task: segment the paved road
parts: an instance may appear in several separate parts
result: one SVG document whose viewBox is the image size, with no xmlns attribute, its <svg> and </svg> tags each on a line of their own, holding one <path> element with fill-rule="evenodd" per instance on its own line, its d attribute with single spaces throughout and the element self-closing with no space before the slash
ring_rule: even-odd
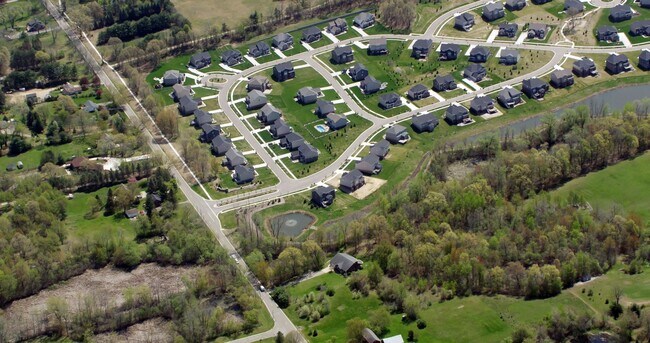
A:
<svg viewBox="0 0 650 343">
<path fill-rule="evenodd" d="M 354 38 L 274 61 L 255 66 L 235 75 L 225 76 L 226 81 L 218 95 L 218 101 L 225 114 L 246 140 L 279 179 L 278 185 L 267 188 L 268 192 L 251 198 L 228 203 L 206 200 L 192 190 L 190 186 L 175 167 L 170 167 L 181 190 L 223 247 L 231 254 L 235 254 L 239 261 L 238 266 L 254 286 L 257 282 L 244 261 L 239 257 L 235 248 L 223 231 L 218 216 L 222 212 L 239 208 L 258 202 L 266 201 L 307 189 L 319 182 L 332 176 L 358 148 L 362 143 L 370 139 L 376 132 L 393 123 L 409 119 L 418 112 L 435 110 L 445 108 L 452 102 L 461 102 L 473 98 L 477 91 L 389 118 L 383 118 L 370 113 L 349 95 L 326 67 L 314 59 L 316 55 L 329 51 L 336 45 L 340 45 L 377 38 L 408 40 L 423 38 L 431 39 L 435 42 L 452 42 L 463 45 L 480 44 L 484 46 L 550 51 L 555 55 L 541 68 L 528 74 L 482 89 L 480 93 L 488 93 L 498 90 L 504 86 L 520 83 L 523 79 L 542 75 L 551 71 L 555 65 L 561 62 L 564 55 L 570 53 L 574 54 L 637 51 L 650 45 L 646 44 L 629 48 L 611 47 L 573 47 L 526 43 L 519 45 L 509 42 L 499 42 L 487 43 L 483 40 L 473 39 L 459 39 L 451 37 L 441 37 L 434 35 L 457 12 L 464 12 L 483 5 L 488 0 L 481 0 L 455 9 L 438 17 L 422 35 L 396 35 L 388 34 Z M 350 146 L 329 166 L 307 177 L 299 179 L 291 179 L 279 166 L 249 131 L 237 114 L 227 103 L 232 100 L 232 89 L 244 78 L 286 60 L 292 61 L 303 60 L 322 75 L 352 110 L 372 123 L 371 127 L 358 136 Z M 51 14 L 89 65 L 111 92 L 119 92 L 112 80 L 121 80 L 118 74 L 101 59 L 102 66 L 95 60 L 88 46 L 83 44 L 76 33 L 49 0 L 42 0 Z M 249 343 L 274 336 L 279 331 L 286 333 L 297 330 L 295 326 L 266 293 L 255 290 L 273 317 L 274 327 L 266 332 L 232 341 L 238 343 Z M 152 151 L 166 153 L 165 147 L 176 155 L 171 157 L 181 159 L 177 152 L 163 139 L 166 144 L 160 144 L 160 135 L 149 131 L 142 123 L 140 119 L 151 120 L 143 111 L 140 118 L 131 106 L 125 105 L 124 110 L 132 122 L 143 129 Z"/>
</svg>

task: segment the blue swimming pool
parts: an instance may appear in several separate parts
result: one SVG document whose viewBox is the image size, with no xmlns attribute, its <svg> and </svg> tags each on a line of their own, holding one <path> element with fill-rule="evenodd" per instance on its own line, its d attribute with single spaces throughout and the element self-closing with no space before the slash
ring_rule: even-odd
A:
<svg viewBox="0 0 650 343">
<path fill-rule="evenodd" d="M 327 132 L 329 131 L 329 127 L 325 125 L 321 124 L 317 124 L 319 125 L 315 125 L 314 127 L 318 132 L 323 133 Z"/>
</svg>

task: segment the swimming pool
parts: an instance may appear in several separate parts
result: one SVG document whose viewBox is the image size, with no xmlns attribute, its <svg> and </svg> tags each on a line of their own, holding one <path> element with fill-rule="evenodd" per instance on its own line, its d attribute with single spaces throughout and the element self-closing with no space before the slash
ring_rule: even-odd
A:
<svg viewBox="0 0 650 343">
<path fill-rule="evenodd" d="M 315 125 L 314 127 L 318 132 L 323 133 L 327 132 L 329 131 L 329 127 L 325 125 L 321 124 L 317 124 L 319 125 Z"/>
</svg>

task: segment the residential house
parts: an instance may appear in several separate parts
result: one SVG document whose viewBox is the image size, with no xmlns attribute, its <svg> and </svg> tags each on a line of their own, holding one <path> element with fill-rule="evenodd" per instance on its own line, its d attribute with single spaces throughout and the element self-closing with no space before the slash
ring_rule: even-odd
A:
<svg viewBox="0 0 650 343">
<path fill-rule="evenodd" d="M 124 211 L 125 217 L 132 220 L 136 218 L 139 214 L 139 210 L 136 208 L 132 208 Z"/>
<path fill-rule="evenodd" d="M 383 139 L 378 142 L 372 145 L 369 152 L 379 157 L 380 160 L 382 160 L 386 157 L 390 150 L 390 143 L 385 139 Z"/>
<path fill-rule="evenodd" d="M 281 118 L 282 114 L 276 107 L 269 103 L 263 106 L 256 116 L 261 123 L 265 125 L 271 125 L 275 123 L 275 121 Z"/>
<path fill-rule="evenodd" d="M 26 27 L 26 31 L 29 32 L 38 32 L 45 29 L 46 27 L 44 23 L 38 19 L 34 18 L 32 18 L 27 22 Z"/>
<path fill-rule="evenodd" d="M 275 121 L 271 126 L 269 131 L 271 134 L 273 138 L 278 139 L 284 138 L 285 136 L 291 132 L 292 132 L 292 128 L 284 122 L 284 120 L 280 118 Z"/>
<path fill-rule="evenodd" d="M 190 96 L 194 94 L 193 89 L 192 91 L 191 87 L 181 85 L 183 84 L 176 84 L 172 85 L 172 91 L 171 96 L 174 101 L 177 102 L 183 97 L 186 96 Z"/>
<path fill-rule="evenodd" d="M 249 183 L 253 181 L 255 177 L 255 172 L 254 167 L 241 165 L 234 166 L 233 181 L 239 185 Z"/>
<path fill-rule="evenodd" d="M 574 15 L 578 13 L 584 12 L 585 8 L 584 4 L 581 1 L 577 0 L 565 0 L 564 7 L 564 11 L 566 12 Z"/>
<path fill-rule="evenodd" d="M 533 77 L 534 78 L 524 79 L 522 83 L 522 92 L 532 99 L 543 99 L 545 95 L 549 89 L 549 84 L 539 78 Z"/>
<path fill-rule="evenodd" d="M 530 39 L 538 39 L 543 40 L 546 36 L 548 28 L 546 24 L 540 23 L 530 23 L 528 24 L 527 33 L 527 37 Z"/>
<path fill-rule="evenodd" d="M 470 62 L 479 63 L 486 63 L 491 54 L 489 49 L 487 47 L 481 46 L 477 46 L 472 49 L 470 53 L 469 60 Z"/>
<path fill-rule="evenodd" d="M 231 50 L 227 50 L 222 53 L 221 56 L 221 62 L 228 66 L 234 66 L 242 62 L 243 61 L 243 57 L 240 51 L 232 49 Z"/>
<path fill-rule="evenodd" d="M 162 78 L 162 85 L 166 87 L 168 86 L 172 86 L 175 84 L 181 84 L 183 83 L 185 79 L 185 75 L 177 70 L 167 70 L 164 74 Z M 80 87 L 78 91 L 81 91 Z"/>
<path fill-rule="evenodd" d="M 650 50 L 646 49 L 643 49 L 638 58 L 639 59 L 638 64 L 639 68 L 646 71 L 650 70 Z"/>
<path fill-rule="evenodd" d="M 178 106 L 179 111 L 181 115 L 186 116 L 192 114 L 197 110 L 199 105 L 199 101 L 194 100 L 191 96 L 187 95 L 189 96 L 184 96 L 179 99 Z"/>
<path fill-rule="evenodd" d="M 341 177 L 339 186 L 341 190 L 345 193 L 351 193 L 357 190 L 362 187 L 365 183 L 365 179 L 363 173 L 356 169 L 351 170 L 353 171 L 348 172 L 344 172 Z"/>
<path fill-rule="evenodd" d="M 620 4 L 611 8 L 610 11 L 609 18 L 611 22 L 621 22 L 626 20 L 630 20 L 632 18 L 633 14 L 632 8 L 628 5 L 620 5 Z"/>
<path fill-rule="evenodd" d="M 412 49 L 412 57 L 416 58 L 417 59 L 425 59 L 427 58 L 429 53 L 432 46 L 432 40 L 430 39 L 419 39 L 414 42 Z"/>
<path fill-rule="evenodd" d="M 381 172 L 382 168 L 379 157 L 373 154 L 370 154 L 355 163 L 355 169 L 359 170 L 365 175 L 372 175 L 377 174 Z"/>
<path fill-rule="evenodd" d="M 299 103 L 303 105 L 311 104 L 316 102 L 321 92 L 319 88 L 309 87 L 304 87 L 299 89 L 296 96 Z"/>
<path fill-rule="evenodd" d="M 605 26 L 601 26 L 597 28 L 596 32 L 596 36 L 599 41 L 610 42 L 617 42 L 620 40 L 619 37 L 618 32 L 616 28 L 612 26 L 607 25 Z"/>
<path fill-rule="evenodd" d="M 490 2 L 483 6 L 482 12 L 482 16 L 486 22 L 491 22 L 497 20 L 505 16 L 505 12 L 503 4 L 500 2 Z"/>
<path fill-rule="evenodd" d="M 271 85 L 269 80 L 266 76 L 256 75 L 252 77 L 248 80 L 247 87 L 247 91 L 257 90 L 261 92 L 263 92 L 267 90 L 267 89 L 271 89 Z"/>
<path fill-rule="evenodd" d="M 500 91 L 497 97 L 498 102 L 505 108 L 512 108 L 521 103 L 522 101 L 521 95 L 522 93 L 516 89 L 511 87 L 506 87 Z"/>
<path fill-rule="evenodd" d="M 279 34 L 275 36 L 272 40 L 272 46 L 280 50 L 280 51 L 284 51 L 289 49 L 292 48 L 294 43 L 293 38 L 290 34 L 286 33 L 279 33 Z"/>
<path fill-rule="evenodd" d="M 533 4 L 537 5 L 541 5 L 549 2 L 553 0 L 532 0 Z"/>
<path fill-rule="evenodd" d="M 354 82 L 358 82 L 364 80 L 369 74 L 368 70 L 364 65 L 360 63 L 356 63 L 354 66 L 348 69 L 348 73 L 351 78 Z"/>
<path fill-rule="evenodd" d="M 449 61 L 456 60 L 461 50 L 459 45 L 452 43 L 442 43 L 440 47 L 439 58 L 439 60 L 445 61 Z"/>
<path fill-rule="evenodd" d="M 316 102 L 316 106 L 315 113 L 318 117 L 322 118 L 326 116 L 331 113 L 335 113 L 335 107 L 333 103 L 333 102 L 326 100 L 322 99 L 318 99 Z"/>
<path fill-rule="evenodd" d="M 630 35 L 635 36 L 650 36 L 650 20 L 644 20 L 640 21 L 637 21 L 632 23 L 629 31 Z"/>
<path fill-rule="evenodd" d="M 505 65 L 515 65 L 518 63 L 520 55 L 518 50 L 512 49 L 504 49 L 503 51 L 502 49 L 499 59 L 499 63 Z"/>
<path fill-rule="evenodd" d="M 294 132 L 290 132 L 281 139 L 280 146 L 287 149 L 292 151 L 298 149 L 299 146 L 305 143 L 305 141 L 303 137 L 299 134 Z"/>
<path fill-rule="evenodd" d="M 574 77 L 571 71 L 565 69 L 563 70 L 556 70 L 551 73 L 551 79 L 550 84 L 555 88 L 559 89 L 568 87 L 574 84 Z"/>
<path fill-rule="evenodd" d="M 425 113 L 412 117 L 411 125 L 415 132 L 419 133 L 428 132 L 433 132 L 436 127 L 438 126 L 439 122 L 438 118 L 432 113 Z"/>
<path fill-rule="evenodd" d="M 420 100 L 429 97 L 430 95 L 429 89 L 425 86 L 421 84 L 416 84 L 416 85 L 410 88 L 407 93 L 408 98 L 412 100 Z"/>
<path fill-rule="evenodd" d="M 235 148 L 233 147 L 228 150 L 225 154 L 225 158 L 222 163 L 225 166 L 230 169 L 235 169 L 233 168 L 239 165 L 247 165 L 248 163 L 246 157 Z"/>
<path fill-rule="evenodd" d="M 267 98 L 265 94 L 260 91 L 255 89 L 248 92 L 248 94 L 245 99 L 245 103 L 247 108 L 247 110 L 253 110 L 261 108 L 268 103 Z"/>
<path fill-rule="evenodd" d="M 33 106 L 34 104 L 38 103 L 39 99 L 36 93 L 25 94 L 25 101 L 29 106 Z"/>
<path fill-rule="evenodd" d="M 398 107 L 402 105 L 402 101 L 400 96 L 396 93 L 393 92 L 380 95 L 378 103 L 379 107 L 385 110 L 392 109 L 390 108 Z"/>
<path fill-rule="evenodd" d="M 645 8 L 650 8 L 650 0 L 640 0 L 639 3 L 640 7 Z"/>
<path fill-rule="evenodd" d="M 273 67 L 273 78 L 278 82 L 282 82 L 291 79 L 295 77 L 295 71 L 293 66 L 290 61 L 286 61 L 278 64 Z"/>
<path fill-rule="evenodd" d="M 329 127 L 332 131 L 334 131 L 342 129 L 348 125 L 349 121 L 345 116 L 334 113 L 329 113 L 326 118 L 326 122 Z"/>
<path fill-rule="evenodd" d="M 367 50 L 367 54 L 376 56 L 377 55 L 384 55 L 388 53 L 387 40 L 384 38 L 376 38 L 378 39 L 373 39 L 369 41 Z"/>
<path fill-rule="evenodd" d="M 213 119 L 210 113 L 204 111 L 199 109 L 198 109 L 193 112 L 194 116 L 194 118 L 191 123 L 195 128 L 201 128 L 203 125 L 212 123 Z"/>
<path fill-rule="evenodd" d="M 468 12 L 465 12 L 455 17 L 454 27 L 459 30 L 465 31 L 469 31 L 475 24 L 475 20 L 474 15 Z"/>
<path fill-rule="evenodd" d="M 592 59 L 588 58 L 583 58 L 578 60 L 573 63 L 572 71 L 576 76 L 581 77 L 596 76 L 598 73 L 596 65 Z"/>
<path fill-rule="evenodd" d="M 523 9 L 526 5 L 526 0 L 506 0 L 505 3 L 505 8 L 509 10 L 510 11 L 518 11 Z"/>
<path fill-rule="evenodd" d="M 218 156 L 222 156 L 223 155 L 234 146 L 229 138 L 225 137 L 221 135 L 219 135 L 212 139 L 211 144 L 212 153 Z"/>
<path fill-rule="evenodd" d="M 407 129 L 401 125 L 397 124 L 388 128 L 385 136 L 386 140 L 393 144 L 405 144 L 410 138 Z"/>
<path fill-rule="evenodd" d="M 485 67 L 479 64 L 473 63 L 467 66 L 463 73 L 463 77 L 468 79 L 474 82 L 479 82 L 483 80 L 486 76 L 487 75 L 487 71 Z"/>
<path fill-rule="evenodd" d="M 327 31 L 333 35 L 335 36 L 344 33 L 348 31 L 347 22 L 342 18 L 338 18 L 334 20 L 329 22 L 327 27 Z"/>
<path fill-rule="evenodd" d="M 207 52 L 201 52 L 199 53 L 193 54 L 190 58 L 189 62 L 189 66 L 195 69 L 200 69 L 204 68 L 208 66 L 212 63 L 211 59 L 211 55 Z"/>
<path fill-rule="evenodd" d="M 291 154 L 292 156 L 297 155 L 295 159 L 297 159 L 300 163 L 307 164 L 312 163 L 318 160 L 319 153 L 317 149 L 310 144 L 306 142 L 299 146 L 297 150 L 297 154 Z"/>
<path fill-rule="evenodd" d="M 353 24 L 358 27 L 362 29 L 364 29 L 374 25 L 375 21 L 375 16 L 372 14 L 367 12 L 363 12 L 354 17 Z"/>
<path fill-rule="evenodd" d="M 335 196 L 335 189 L 330 186 L 318 186 L 312 190 L 312 195 L 311 200 L 314 205 L 325 208 L 329 206 L 334 202 Z"/>
<path fill-rule="evenodd" d="M 451 74 L 448 74 L 444 75 L 440 75 L 438 76 L 434 79 L 433 88 L 436 92 L 440 92 L 452 90 L 457 88 L 457 84 L 455 80 Z"/>
<path fill-rule="evenodd" d="M 73 85 L 68 82 L 67 82 L 62 86 L 61 91 L 62 95 L 72 96 L 81 93 L 82 89 L 81 87 L 77 85 Z M 173 84 L 168 84 L 171 85 Z"/>
<path fill-rule="evenodd" d="M 82 107 L 85 112 L 91 113 L 95 112 L 99 109 L 99 105 L 90 100 L 87 100 Z"/>
<path fill-rule="evenodd" d="M 366 343 L 384 343 L 372 330 L 368 328 L 364 328 L 361 332 L 363 338 L 365 342 Z"/>
<path fill-rule="evenodd" d="M 321 39 L 322 37 L 322 33 L 320 29 L 318 27 L 314 26 L 310 26 L 302 31 L 302 41 L 308 43 L 312 43 L 317 41 Z"/>
<path fill-rule="evenodd" d="M 271 52 L 270 46 L 265 42 L 264 41 L 260 41 L 249 46 L 248 54 L 252 57 L 257 58 L 267 55 L 269 55 Z"/>
<path fill-rule="evenodd" d="M 627 56 L 623 54 L 612 54 L 607 57 L 605 70 L 612 75 L 617 74 L 625 72 L 630 71 L 632 67 L 629 62 L 629 60 Z"/>
<path fill-rule="evenodd" d="M 332 51 L 331 56 L 331 61 L 336 64 L 343 64 L 351 62 L 354 60 L 353 52 L 351 47 L 349 46 L 338 46 Z"/>
<path fill-rule="evenodd" d="M 505 37 L 512 38 L 516 37 L 516 36 L 518 29 L 518 24 L 514 23 L 500 23 L 498 27 L 498 36 L 501 37 Z"/>
<path fill-rule="evenodd" d="M 220 135 L 221 131 L 220 126 L 218 125 L 213 125 L 208 123 L 201 125 L 201 134 L 199 138 L 200 141 L 206 143 L 210 142 L 219 135 Z"/>
<path fill-rule="evenodd" d="M 482 115 L 496 112 L 493 99 L 488 96 L 484 95 L 478 95 L 473 99 L 471 100 L 470 105 L 470 112 L 475 115 Z"/>
<path fill-rule="evenodd" d="M 468 110 L 464 107 L 456 103 L 452 103 L 447 109 L 445 113 L 445 121 L 450 125 L 457 125 L 466 122 L 469 118 L 469 114 Z"/>
<path fill-rule="evenodd" d="M 367 95 L 376 93 L 377 92 L 381 89 L 381 82 L 380 82 L 373 77 L 372 76 L 368 76 L 360 82 L 360 87 L 363 93 Z"/>
</svg>

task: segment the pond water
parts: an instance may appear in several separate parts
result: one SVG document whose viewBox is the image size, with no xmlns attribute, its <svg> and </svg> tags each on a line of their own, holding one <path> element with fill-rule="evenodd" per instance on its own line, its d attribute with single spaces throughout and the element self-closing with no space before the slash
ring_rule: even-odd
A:
<svg viewBox="0 0 650 343">
<path fill-rule="evenodd" d="M 627 103 L 650 97 L 650 84 L 642 84 L 623 87 L 610 90 L 597 94 L 591 96 L 583 100 L 557 110 L 552 113 L 556 116 L 560 116 L 566 109 L 573 108 L 583 105 L 589 105 L 593 103 L 601 104 L 607 104 L 611 111 L 622 110 Z M 540 125 L 543 115 L 539 115 L 509 124 L 500 128 L 499 133 L 501 137 L 508 131 L 512 132 L 517 135 L 524 131 L 531 129 Z M 494 131 L 488 133 L 484 133 L 469 137 L 467 140 L 468 143 L 474 142 L 480 138 L 488 135 L 494 133 Z"/>
<path fill-rule="evenodd" d="M 269 225 L 271 230 L 274 230 L 277 226 L 280 234 L 281 235 L 292 237 L 296 237 L 300 235 L 303 231 L 311 226 L 315 219 L 314 217 L 305 213 L 301 212 L 292 212 L 279 215 L 270 219 Z"/>
</svg>

